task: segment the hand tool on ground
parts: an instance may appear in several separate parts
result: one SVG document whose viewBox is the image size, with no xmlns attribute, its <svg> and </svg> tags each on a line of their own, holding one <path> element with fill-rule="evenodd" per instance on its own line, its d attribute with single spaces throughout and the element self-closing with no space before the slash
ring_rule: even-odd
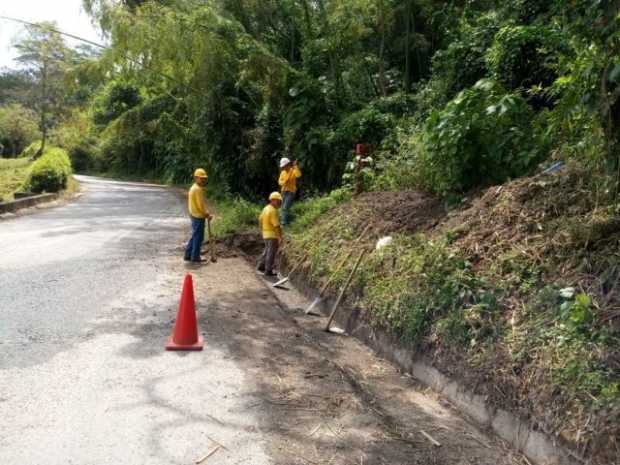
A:
<svg viewBox="0 0 620 465">
<path fill-rule="evenodd" d="M 330 327 L 333 320 L 335 316 L 341 302 L 351 282 L 361 263 L 364 256 L 367 252 L 367 248 L 363 248 L 359 255 L 357 260 L 344 285 L 336 301 L 333 306 L 330 316 L 325 328 L 325 332 L 330 332 Z"/>
<path fill-rule="evenodd" d="M 272 287 L 278 287 L 286 289 L 288 289 L 282 285 L 289 281 L 290 277 L 298 270 L 308 257 L 309 255 L 309 251 L 304 254 L 304 255 L 294 266 L 290 271 L 287 276 L 281 279 L 272 285 Z"/>
<path fill-rule="evenodd" d="M 354 242 L 353 246 L 344 258 L 338 265 L 327 281 L 320 290 L 318 295 L 308 307 L 305 311 L 305 315 L 315 314 L 313 315 L 318 315 L 315 310 L 316 310 L 319 304 L 323 301 L 325 293 L 333 281 L 337 274 L 348 261 L 353 254 L 355 245 L 358 244 L 365 235 L 370 228 L 372 224 L 368 224 Z"/>
<path fill-rule="evenodd" d="M 215 255 L 215 238 L 212 232 L 211 225 L 211 219 L 207 219 L 208 232 L 209 238 L 209 243 L 210 259 L 212 263 L 218 262 L 217 261 L 217 259 Z"/>
</svg>

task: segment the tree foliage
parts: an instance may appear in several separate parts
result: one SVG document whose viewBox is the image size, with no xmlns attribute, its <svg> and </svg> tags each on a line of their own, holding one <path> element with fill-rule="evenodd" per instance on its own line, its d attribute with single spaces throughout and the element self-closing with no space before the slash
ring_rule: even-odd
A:
<svg viewBox="0 0 620 465">
<path fill-rule="evenodd" d="M 28 36 L 19 42 L 16 46 L 18 53 L 17 61 L 21 63 L 33 79 L 35 84 L 32 89 L 33 95 L 31 99 L 32 105 L 38 113 L 42 144 L 36 156 L 40 156 L 44 152 L 49 130 L 57 123 L 64 108 L 65 91 L 64 86 L 71 51 L 67 47 L 60 34 L 56 31 L 53 23 L 43 23 L 27 27 Z"/>
<path fill-rule="evenodd" d="M 4 107 L 0 107 L 0 156 L 11 157 L 17 156 L 32 142 L 38 138 L 39 134 L 37 121 L 37 116 L 35 112 L 19 104 L 15 103 Z"/>
<path fill-rule="evenodd" d="M 378 151 L 379 168 L 394 174 L 390 163 L 410 171 L 408 187 L 421 187 L 440 192 L 459 190 L 524 174 L 554 150 L 604 163 L 611 172 L 617 167 L 619 51 L 617 1 L 522 0 L 504 3 L 488 0 L 463 1 L 395 0 L 218 0 L 206 3 L 187 0 L 124 2 L 85 0 L 85 5 L 107 34 L 112 45 L 97 62 L 109 74 L 106 84 L 99 87 L 90 107 L 99 141 L 101 169 L 150 174 L 176 181 L 187 180 L 196 164 L 205 164 L 222 190 L 253 196 L 274 189 L 278 158 L 283 155 L 299 159 L 305 169 L 303 190 L 313 192 L 337 187 L 356 143 L 372 144 Z M 486 92 L 477 83 L 486 79 L 493 90 Z M 424 183 L 416 173 L 434 173 Z M 585 149 L 589 142 L 596 142 L 596 149 Z"/>
</svg>

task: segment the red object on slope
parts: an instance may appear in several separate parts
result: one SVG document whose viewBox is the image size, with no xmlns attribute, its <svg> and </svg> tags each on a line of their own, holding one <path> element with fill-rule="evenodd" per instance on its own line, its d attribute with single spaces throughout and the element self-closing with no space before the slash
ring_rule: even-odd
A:
<svg viewBox="0 0 620 465">
<path fill-rule="evenodd" d="M 198 333 L 192 275 L 188 273 L 185 278 L 180 305 L 173 333 L 166 343 L 165 350 L 202 350 L 204 343 L 203 339 Z"/>
</svg>

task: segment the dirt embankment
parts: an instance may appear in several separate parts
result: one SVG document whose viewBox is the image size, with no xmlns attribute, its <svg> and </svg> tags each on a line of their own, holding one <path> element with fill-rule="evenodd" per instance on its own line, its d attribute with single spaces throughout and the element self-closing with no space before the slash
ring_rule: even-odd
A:
<svg viewBox="0 0 620 465">
<path fill-rule="evenodd" d="M 464 323 L 474 330 L 490 330 L 484 346 L 477 340 L 465 345 L 442 339 L 437 324 L 446 313 L 432 309 L 437 315 L 422 340 L 414 341 L 410 346 L 445 374 L 461 380 L 471 390 L 487 398 L 491 404 L 508 410 L 559 441 L 569 445 L 589 463 L 613 464 L 620 453 L 620 411 L 612 393 L 620 380 L 620 253 L 620 220 L 603 192 L 599 192 L 587 183 L 588 175 L 568 168 L 559 174 L 548 177 L 536 176 L 517 180 L 470 194 L 460 207 L 448 211 L 440 199 L 417 192 L 384 192 L 363 194 L 323 216 L 308 234 L 299 237 L 299 250 L 291 249 L 292 260 L 299 259 L 304 249 L 315 247 L 322 260 L 331 259 L 321 248 L 321 242 L 330 242 L 346 248 L 370 221 L 372 227 L 366 245 L 383 235 L 410 236 L 421 234 L 455 256 L 470 276 L 492 288 L 497 300 L 493 314 L 487 314 L 476 299 L 477 288 L 464 289 L 474 296 L 462 309 Z M 584 312 L 588 326 L 571 332 L 563 327 L 572 323 L 557 316 L 562 302 L 557 295 L 560 288 L 572 288 L 593 302 Z M 317 286 L 326 280 L 331 268 L 311 259 L 301 268 L 306 280 Z M 370 325 L 376 325 L 375 314 L 386 309 L 362 308 Z M 360 305 L 360 294 L 349 299 L 349 305 Z M 372 283 L 366 280 L 366 286 L 357 290 L 363 295 Z M 574 356 L 574 361 L 566 362 L 565 358 Z"/>
<path fill-rule="evenodd" d="M 350 202 L 337 208 L 334 212 L 329 213 L 328 217 L 346 216 L 348 222 L 354 230 L 362 231 L 369 222 L 375 235 L 400 233 L 411 234 L 427 230 L 437 225 L 446 216 L 446 210 L 441 199 L 421 192 L 373 192 L 359 195 Z"/>
</svg>

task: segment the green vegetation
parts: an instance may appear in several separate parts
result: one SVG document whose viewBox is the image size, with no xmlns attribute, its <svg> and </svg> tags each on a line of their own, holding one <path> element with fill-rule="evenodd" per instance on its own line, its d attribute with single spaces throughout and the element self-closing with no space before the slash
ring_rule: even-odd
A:
<svg viewBox="0 0 620 465">
<path fill-rule="evenodd" d="M 30 143 L 38 137 L 38 132 L 36 114 L 31 110 L 26 108 L 19 104 L 12 104 L 5 107 L 0 107 L 0 155 L 15 157 L 19 155 L 26 147 Z"/>
<path fill-rule="evenodd" d="M 33 192 L 57 192 L 66 188 L 72 172 L 70 159 L 65 151 L 59 148 L 49 147 L 32 165 L 26 184 L 27 189 Z"/>
<path fill-rule="evenodd" d="M 262 208 L 258 205 L 250 202 L 241 198 L 237 198 L 233 200 L 227 199 L 216 199 L 212 201 L 216 218 L 213 224 L 213 231 L 215 235 L 220 236 L 244 232 L 250 229 L 256 230 L 258 223 L 258 217 Z"/>
<path fill-rule="evenodd" d="M 13 192 L 20 191 L 29 175 L 30 169 L 32 163 L 27 158 L 7 159 L 0 158 L 0 201 L 8 201 L 13 199 Z"/>
<path fill-rule="evenodd" d="M 620 281 L 620 216 L 614 194 L 597 192 L 598 181 L 582 182 L 593 174 L 574 165 L 555 177 L 525 178 L 483 191 L 467 201 L 467 209 L 432 213 L 427 224 L 435 225 L 414 235 L 398 233 L 390 246 L 369 255 L 356 277 L 348 304 L 362 308 L 366 320 L 433 360 L 436 367 L 455 375 L 501 408 L 509 408 L 542 423 L 575 445 L 591 448 L 592 463 L 606 463 L 619 452 L 608 439 L 617 436 L 620 407 L 620 375 L 616 366 L 620 349 L 620 335 L 615 320 L 620 299 L 616 284 Z M 365 246 L 372 248 L 377 237 L 395 232 L 386 222 L 395 219 L 381 211 L 380 205 L 391 198 L 379 192 L 381 200 L 372 206 L 372 217 L 358 211 L 355 203 L 344 203 L 309 227 L 296 229 L 286 254 L 297 258 L 311 251 L 305 274 L 317 287 L 330 276 L 368 221 L 373 227 Z M 398 222 L 430 214 L 418 206 L 403 204 Z M 343 282 L 353 265 L 352 261 L 335 276 L 334 292 Z M 407 208 L 415 209 L 407 216 Z"/>
<path fill-rule="evenodd" d="M 47 25 L 31 34 L 20 46 L 29 71 L 0 73 L 0 111 L 40 116 L 38 133 L 8 137 L 8 119 L 0 120 L 0 141 L 5 147 L 45 139 L 67 151 L 76 169 L 186 184 L 197 165 L 209 169 L 209 192 L 218 192 L 216 231 L 220 236 L 253 228 L 266 195 L 277 188 L 277 161 L 282 155 L 299 160 L 304 173 L 288 236 L 287 254 L 311 253 L 306 272 L 317 284 L 328 276 L 365 223 L 372 222 L 374 234 L 393 234 L 393 245 L 369 256 L 357 278 L 351 303 L 363 307 L 369 320 L 433 359 L 440 368 L 456 374 L 492 400 L 573 443 L 593 463 L 620 455 L 615 443 L 620 423 L 618 305 L 620 222 L 620 21 L 616 1 L 562 0 L 473 1 L 439 0 L 296 0 L 132 1 L 84 0 L 85 7 L 108 35 L 110 47 L 100 54 L 67 50 Z M 438 197 L 434 205 L 398 194 L 416 190 Z M 560 160 L 565 166 L 552 177 L 535 176 L 545 167 Z M 50 82 L 42 72 L 49 50 L 56 50 Z M 31 97 L 44 88 L 50 92 L 35 106 Z M 362 144 L 371 151 L 356 158 L 355 144 Z M 450 206 L 450 215 L 436 206 Z M 346 266 L 335 283 L 346 277 Z"/>
</svg>

